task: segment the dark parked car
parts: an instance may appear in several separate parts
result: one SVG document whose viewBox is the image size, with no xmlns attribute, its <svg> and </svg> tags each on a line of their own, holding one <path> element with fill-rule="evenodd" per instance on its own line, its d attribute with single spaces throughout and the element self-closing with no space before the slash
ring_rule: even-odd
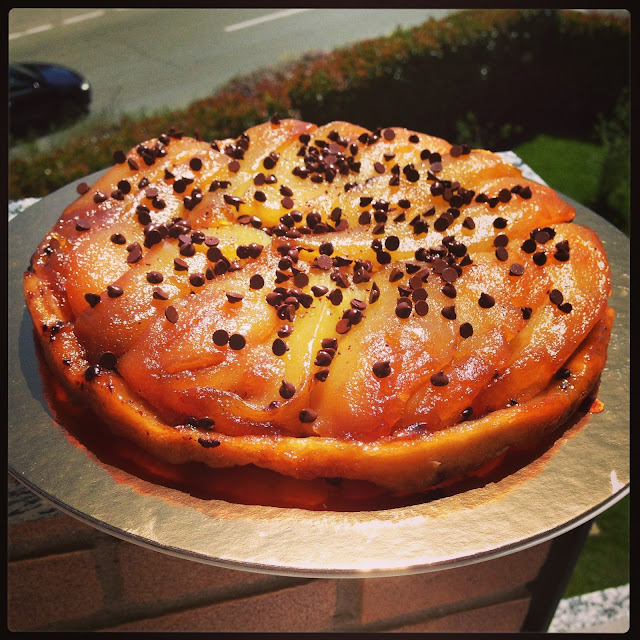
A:
<svg viewBox="0 0 640 640">
<path fill-rule="evenodd" d="M 87 113 L 91 100 L 91 87 L 88 81 L 75 71 L 58 65 L 39 63 L 9 64 L 9 131 L 16 135 L 23 135 L 32 130 L 43 131 L 55 124 L 71 121 Z"/>
</svg>

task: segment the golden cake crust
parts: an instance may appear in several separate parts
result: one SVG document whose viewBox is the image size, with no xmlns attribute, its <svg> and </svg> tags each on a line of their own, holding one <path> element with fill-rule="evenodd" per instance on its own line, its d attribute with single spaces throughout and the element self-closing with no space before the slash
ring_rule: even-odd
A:
<svg viewBox="0 0 640 640">
<path fill-rule="evenodd" d="M 93 185 L 84 185 L 34 254 L 24 282 L 26 301 L 48 364 L 73 395 L 89 403 L 115 431 L 168 462 L 199 461 L 213 467 L 252 464 L 298 478 L 339 477 L 367 480 L 394 490 L 415 491 L 465 473 L 500 455 L 510 446 L 534 443 L 566 420 L 595 388 L 605 363 L 613 313 L 607 305 L 611 279 L 605 253 L 595 233 L 572 222 L 574 210 L 551 189 L 528 180 L 498 156 L 400 128 L 371 131 L 338 121 L 321 127 L 295 120 L 274 120 L 250 129 L 237 138 L 208 143 L 171 133 L 114 156 L 116 163 Z"/>
</svg>

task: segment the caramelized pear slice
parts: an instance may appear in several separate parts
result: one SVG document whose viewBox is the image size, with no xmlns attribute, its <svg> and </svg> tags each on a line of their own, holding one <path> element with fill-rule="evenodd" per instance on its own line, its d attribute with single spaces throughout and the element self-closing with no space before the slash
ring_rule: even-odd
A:
<svg viewBox="0 0 640 640">
<path fill-rule="evenodd" d="M 480 415 L 505 406 L 513 399 L 519 402 L 528 400 L 544 389 L 566 360 L 587 335 L 604 312 L 608 301 L 599 292 L 610 290 L 610 273 L 603 248 L 595 233 L 583 226 L 564 224 L 556 227 L 555 237 L 549 242 L 547 262 L 541 268 L 531 262 L 526 268 L 538 273 L 539 290 L 533 294 L 541 303 L 535 307 L 527 326 L 512 340 L 512 356 L 498 378 L 488 385 L 474 402 L 474 414 Z M 558 249 L 557 245 L 568 247 L 568 253 Z"/>
<path fill-rule="evenodd" d="M 400 317 L 395 313 L 398 297 L 397 284 L 390 281 L 391 267 L 386 267 L 369 283 L 364 283 L 345 292 L 343 309 L 349 309 L 352 298 L 367 303 L 374 281 L 379 292 L 377 301 L 368 303 L 362 312 L 362 319 L 349 327 L 346 333 L 335 332 L 338 350 L 331 364 L 328 379 L 312 393 L 312 402 L 319 415 L 313 429 L 320 435 L 352 438 L 369 441 L 390 433 L 401 415 L 410 390 L 449 361 L 455 348 L 456 334 L 454 325 L 439 313 L 439 304 L 444 296 L 436 290 L 429 290 L 429 303 L 433 300 L 438 308 L 422 316 L 412 313 L 407 317 Z"/>
</svg>

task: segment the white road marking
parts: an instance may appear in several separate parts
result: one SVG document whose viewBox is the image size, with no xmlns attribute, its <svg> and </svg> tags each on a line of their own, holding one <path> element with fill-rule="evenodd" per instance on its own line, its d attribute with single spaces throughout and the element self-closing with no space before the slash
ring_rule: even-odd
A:
<svg viewBox="0 0 640 640">
<path fill-rule="evenodd" d="M 106 13 L 102 10 L 97 10 L 92 12 L 78 15 L 63 20 L 62 23 L 66 25 L 75 23 L 94 18 L 101 17 Z"/>
<path fill-rule="evenodd" d="M 81 14 L 64 19 L 58 24 L 68 25 L 84 21 L 85 20 L 103 17 L 106 12 L 103 10 L 98 10 L 87 13 Z M 21 32 L 17 32 L 9 34 L 8 39 L 12 40 L 49 30 L 55 27 L 51 22 L 43 25 L 27 29 Z"/>
<path fill-rule="evenodd" d="M 250 27 L 260 24 L 264 22 L 276 19 L 288 17 L 295 14 L 310 10 L 301 8 L 302 9 L 289 9 L 280 11 L 256 18 L 233 24 L 225 27 L 225 32 L 231 32 Z"/>
<path fill-rule="evenodd" d="M 31 28 L 26 30 L 22 32 L 18 32 L 13 34 L 9 34 L 9 40 L 19 38 L 23 36 L 30 35 L 41 32 L 49 30 L 53 28 L 52 24 L 48 23 L 40 26 Z"/>
</svg>

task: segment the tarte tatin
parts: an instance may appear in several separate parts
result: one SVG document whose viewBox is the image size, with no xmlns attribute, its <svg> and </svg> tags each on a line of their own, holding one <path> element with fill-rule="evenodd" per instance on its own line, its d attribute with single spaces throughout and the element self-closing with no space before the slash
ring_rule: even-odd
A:
<svg viewBox="0 0 640 640">
<path fill-rule="evenodd" d="M 576 211 L 551 188 L 529 180 L 496 154 L 401 128 L 366 129 L 343 121 L 322 125 L 275 117 L 231 139 L 206 142 L 173 130 L 126 152 L 114 152 L 114 164 L 92 185 L 80 183 L 77 200 L 69 205 L 34 253 L 24 279 L 25 298 L 48 365 L 75 397 L 88 404 L 117 433 L 168 463 L 199 461 L 213 468 L 253 464 L 300 480 L 321 477 L 364 480 L 395 491 L 418 491 L 469 472 L 513 447 L 535 443 L 563 424 L 595 389 L 605 364 L 613 314 L 608 305 L 610 276 L 607 258 L 596 233 L 571 221 Z"/>
</svg>

